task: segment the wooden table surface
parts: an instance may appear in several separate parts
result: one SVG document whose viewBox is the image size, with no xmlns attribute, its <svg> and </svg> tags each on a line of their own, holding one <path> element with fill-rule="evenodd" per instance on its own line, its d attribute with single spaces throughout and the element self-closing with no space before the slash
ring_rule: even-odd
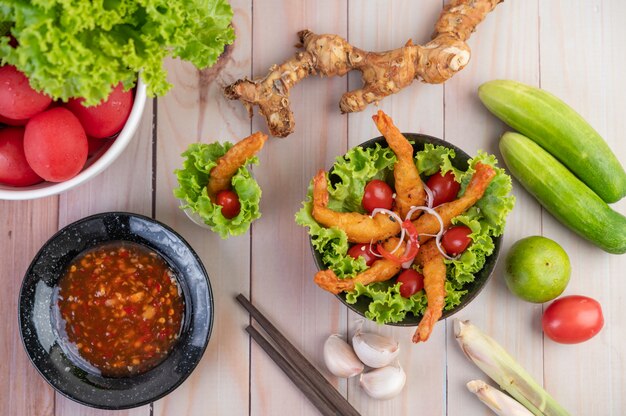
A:
<svg viewBox="0 0 626 416">
<path fill-rule="evenodd" d="M 359 75 L 329 79 L 309 78 L 293 90 L 292 101 L 297 123 L 296 133 L 286 139 L 272 139 L 260 154 L 261 164 L 253 169 L 263 191 L 262 216 L 245 235 L 225 241 L 188 221 L 171 192 L 176 185 L 173 170 L 181 165 L 180 153 L 193 141 L 236 140 L 266 126 L 257 116 L 250 122 L 240 103 L 224 100 L 220 88 L 240 77 L 264 74 L 268 67 L 292 55 L 298 29 L 308 28 L 319 33 L 338 33 L 365 50 L 396 49 L 410 38 L 421 43 L 430 37 L 443 0 L 232 0 L 237 39 L 216 69 L 200 72 L 188 64 L 172 60 L 165 63 L 174 87 L 167 96 L 148 103 L 139 131 L 123 155 L 99 177 L 62 195 L 26 202 L 0 201 L 0 274 L 5 287 L 0 298 L 0 416 L 138 415 L 314 415 L 317 411 L 243 331 L 249 319 L 233 299 L 240 292 L 248 295 L 316 366 L 324 371 L 321 347 L 329 333 L 352 334 L 357 318 L 332 296 L 313 285 L 314 267 L 305 231 L 293 222 L 312 175 L 354 145 L 378 135 L 370 118 L 375 106 L 357 114 L 341 115 L 336 105 L 342 93 L 359 85 Z M 17 296 L 24 272 L 39 247 L 58 229 L 89 214 L 120 209 L 152 216 L 179 231 L 199 253 L 209 273 L 216 302 L 215 324 L 209 346 L 199 366 L 184 384 L 162 400 L 137 409 L 109 413 L 83 407 L 54 392 L 35 371 L 22 348 L 17 326 Z M 473 52 L 471 64 L 445 85 L 414 85 L 379 104 L 403 130 L 439 136 L 473 154 L 479 149 L 498 154 L 498 138 L 506 128 L 482 107 L 475 92 L 482 82 L 499 78 L 516 79 L 554 92 L 581 113 L 606 139 L 622 163 L 626 165 L 626 103 L 625 2 L 620 0 L 507 0 L 485 19 L 469 42 Z M 458 317 L 470 319 L 503 344 L 573 415 L 622 415 L 626 406 L 626 332 L 624 321 L 626 256 L 608 255 L 563 227 L 514 181 L 517 204 L 507 223 L 503 251 L 520 238 L 538 234 L 554 239 L 569 253 L 573 273 L 565 294 L 586 294 L 602 303 L 606 325 L 599 335 L 582 345 L 559 345 L 542 336 L 539 322 L 545 305 L 529 304 L 510 295 L 502 280 L 502 260 L 485 290 Z M 465 388 L 466 381 L 485 376 L 463 357 L 453 337 L 451 319 L 439 323 L 427 344 L 411 345 L 412 328 L 367 327 L 401 341 L 400 360 L 409 377 L 401 395 L 390 401 L 370 400 L 354 380 L 338 380 L 325 373 L 363 415 L 436 415 L 465 416 L 491 414 Z M 613 205 L 625 214 L 625 201 Z"/>
</svg>

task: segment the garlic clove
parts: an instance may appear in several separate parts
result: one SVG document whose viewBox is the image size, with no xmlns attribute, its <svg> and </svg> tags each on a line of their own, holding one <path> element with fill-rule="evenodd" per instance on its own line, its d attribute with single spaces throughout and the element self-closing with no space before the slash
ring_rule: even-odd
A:
<svg viewBox="0 0 626 416">
<path fill-rule="evenodd" d="M 358 359 L 350 345 L 338 334 L 333 334 L 328 338 L 324 344 L 323 353 L 326 366 L 330 372 L 336 376 L 344 378 L 349 378 L 362 373 L 364 366 L 362 362 Z"/>
<path fill-rule="evenodd" d="M 359 328 L 353 337 L 352 342 L 353 349 L 360 360 L 366 365 L 373 368 L 380 368 L 389 365 L 398 355 L 400 351 L 399 343 L 392 338 L 373 333 L 362 332 Z"/>
<path fill-rule="evenodd" d="M 406 374 L 398 362 L 394 364 L 380 368 L 361 374 L 360 379 L 360 385 L 370 397 L 381 400 L 391 399 L 399 394 L 402 390 L 406 381 Z"/>
</svg>

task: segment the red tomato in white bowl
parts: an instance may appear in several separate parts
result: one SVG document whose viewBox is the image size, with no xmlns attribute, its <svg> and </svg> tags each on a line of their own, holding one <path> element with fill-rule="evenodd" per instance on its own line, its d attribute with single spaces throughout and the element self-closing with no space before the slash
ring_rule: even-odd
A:
<svg viewBox="0 0 626 416">
<path fill-rule="evenodd" d="M 59 182 L 67 180 L 77 175 L 82 169 L 87 159 L 88 146 L 87 137 L 79 120 L 68 110 L 60 106 L 46 111 L 30 119 L 26 126 L 24 138 L 24 150 L 28 163 L 37 174 L 46 180 L 52 182 Z"/>
<path fill-rule="evenodd" d="M 78 117 L 86 132 L 90 137 L 100 139 L 110 137 L 118 133 L 123 127 L 127 120 L 133 105 L 133 95 L 132 90 L 124 91 L 121 82 L 112 91 L 107 99 L 96 106 L 86 107 L 82 104 L 84 100 L 82 98 L 69 100 L 65 106 Z"/>
<path fill-rule="evenodd" d="M 26 159 L 24 151 L 24 128 L 20 127 L 10 127 L 8 128 L 0 128 L 0 183 L 13 186 L 19 186 L 19 187 L 32 185 L 43 181 L 43 179 L 37 175 L 29 165 Z"/>
<path fill-rule="evenodd" d="M 139 79 L 133 94 L 134 100 L 131 113 L 123 128 L 115 138 L 110 140 L 94 139 L 105 142 L 104 146 L 96 152 L 94 156 L 88 158 L 86 163 L 82 169 L 76 176 L 62 182 L 45 182 L 25 187 L 18 187 L 0 184 L 0 200 L 30 200 L 58 194 L 66 191 L 86 182 L 99 174 L 114 162 L 125 150 L 135 134 L 141 120 L 146 101 L 146 85 Z M 48 110 L 54 109 L 54 102 Z M 59 108 L 70 111 L 61 106 Z M 95 146 L 91 149 L 95 151 Z"/>
<path fill-rule="evenodd" d="M 18 120 L 27 119 L 45 110 L 51 104 L 52 99 L 48 96 L 32 89 L 26 76 L 11 65 L 5 65 L 0 68 L 0 115 L 9 119 Z"/>
</svg>

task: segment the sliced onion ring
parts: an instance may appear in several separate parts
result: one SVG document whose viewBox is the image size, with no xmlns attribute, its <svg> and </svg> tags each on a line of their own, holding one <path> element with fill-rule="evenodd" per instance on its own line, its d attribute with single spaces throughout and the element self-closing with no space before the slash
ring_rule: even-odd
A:
<svg viewBox="0 0 626 416">
<path fill-rule="evenodd" d="M 434 196 L 432 190 L 425 184 L 427 183 L 423 183 L 423 187 L 427 195 L 427 199 L 426 201 L 428 208 L 433 208 L 434 198 Z"/>
</svg>

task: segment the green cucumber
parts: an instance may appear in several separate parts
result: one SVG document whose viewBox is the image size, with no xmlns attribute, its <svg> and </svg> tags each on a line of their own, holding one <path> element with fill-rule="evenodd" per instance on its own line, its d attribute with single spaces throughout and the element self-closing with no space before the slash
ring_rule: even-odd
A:
<svg viewBox="0 0 626 416">
<path fill-rule="evenodd" d="M 499 145 L 505 163 L 512 175 L 522 184 L 524 188 L 536 198 L 542 206 L 562 223 L 581 236 L 609 253 L 622 254 L 626 252 L 626 217 L 610 208 L 603 200 L 556 159 L 533 141 L 521 134 L 509 132 L 502 136 Z"/>
<path fill-rule="evenodd" d="M 558 159 L 607 203 L 616 202 L 626 195 L 626 172 L 615 155 L 600 135 L 574 110 L 558 98 L 543 90 L 510 80 L 495 80 L 482 84 L 479 88 L 478 95 L 485 106 L 496 116 L 513 128 L 534 141 Z"/>
</svg>

